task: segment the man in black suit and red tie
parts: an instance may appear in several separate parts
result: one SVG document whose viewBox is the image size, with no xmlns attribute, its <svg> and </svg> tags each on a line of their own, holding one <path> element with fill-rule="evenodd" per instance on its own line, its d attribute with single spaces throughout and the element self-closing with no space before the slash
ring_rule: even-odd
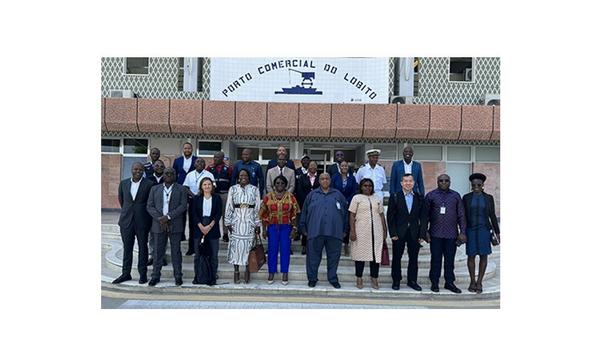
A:
<svg viewBox="0 0 612 355">
<path fill-rule="evenodd" d="M 401 259 L 403 255 L 405 246 L 407 245 L 409 259 L 407 276 L 408 280 L 407 285 L 420 292 L 423 289 L 417 284 L 418 266 L 418 254 L 421 247 L 420 240 L 426 239 L 427 217 L 427 210 L 424 197 L 413 191 L 415 183 L 414 178 L 411 174 L 403 174 L 401 182 L 402 190 L 394 193 L 390 195 L 387 213 L 388 228 L 392 241 L 392 289 L 399 290 L 400 282 L 402 278 L 401 271 Z"/>
<path fill-rule="evenodd" d="M 131 280 L 131 273 L 134 243 L 136 238 L 138 243 L 138 269 L 140 276 L 139 283 L 143 284 L 147 282 L 148 235 L 151 225 L 151 217 L 147 211 L 146 206 L 150 190 L 154 184 L 148 179 L 144 178 L 144 167 L 142 163 L 137 162 L 132 165 L 132 177 L 124 180 L 119 185 L 118 197 L 121 208 L 121 212 L 119 220 L 120 231 L 123 244 L 123 253 L 122 274 L 112 282 L 116 284 L 126 281 Z"/>
</svg>

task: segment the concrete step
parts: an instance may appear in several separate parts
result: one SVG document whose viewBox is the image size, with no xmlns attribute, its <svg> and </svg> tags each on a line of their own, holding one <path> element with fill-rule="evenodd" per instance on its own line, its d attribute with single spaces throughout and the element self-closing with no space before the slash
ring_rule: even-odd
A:
<svg viewBox="0 0 612 355">
<path fill-rule="evenodd" d="M 107 249 L 103 256 L 103 261 L 109 270 L 114 271 L 117 276 L 121 271 L 121 257 L 122 253 L 120 243 L 114 242 L 106 243 Z M 351 261 L 347 266 L 345 261 L 345 264 L 338 267 L 337 273 L 341 282 L 354 282 L 354 265 Z M 305 265 L 292 264 L 290 267 L 290 280 L 307 282 L 307 277 Z M 221 280 L 233 280 L 233 266 L 225 262 L 225 258 L 221 255 L 219 266 L 219 275 Z M 182 267 L 185 280 L 192 280 L 194 276 L 193 267 L 193 257 L 183 257 Z M 465 263 L 456 263 L 455 274 L 457 279 L 461 281 L 469 280 L 469 275 Z M 429 265 L 419 268 L 418 282 L 425 284 L 429 284 Z M 382 267 L 380 271 L 380 282 L 387 282 L 391 284 L 390 267 Z M 267 267 L 265 264 L 258 273 L 252 273 L 252 280 L 267 280 Z M 495 262 L 489 262 L 484 279 L 488 279 L 495 276 L 496 266 Z M 173 279 L 173 274 L 170 259 L 169 257 L 169 265 L 162 269 L 162 278 L 167 279 Z M 323 260 L 319 269 L 319 280 L 326 280 L 326 261 Z M 133 263 L 133 269 L 132 274 L 137 277 L 136 257 Z M 369 272 L 368 266 L 363 274 L 367 276 Z M 402 268 L 404 275 L 406 266 Z M 152 271 L 151 265 L 148 271 Z"/>
</svg>

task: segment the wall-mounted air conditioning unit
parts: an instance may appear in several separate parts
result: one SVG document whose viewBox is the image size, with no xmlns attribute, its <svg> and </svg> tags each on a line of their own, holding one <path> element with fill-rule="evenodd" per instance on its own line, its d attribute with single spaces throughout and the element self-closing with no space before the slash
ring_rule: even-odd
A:
<svg viewBox="0 0 612 355">
<path fill-rule="evenodd" d="M 466 68 L 464 72 L 464 80 L 467 81 L 472 81 L 473 68 Z"/>
<path fill-rule="evenodd" d="M 389 102 L 392 104 L 413 104 L 413 96 L 391 96 Z"/>
<path fill-rule="evenodd" d="M 133 98 L 134 96 L 134 94 L 132 90 L 125 90 L 111 89 L 110 92 L 110 97 L 113 98 Z"/>
<path fill-rule="evenodd" d="M 492 105 L 499 106 L 500 104 L 500 95 L 498 94 L 485 94 L 481 100 L 480 101 L 481 104 L 484 105 Z"/>
</svg>

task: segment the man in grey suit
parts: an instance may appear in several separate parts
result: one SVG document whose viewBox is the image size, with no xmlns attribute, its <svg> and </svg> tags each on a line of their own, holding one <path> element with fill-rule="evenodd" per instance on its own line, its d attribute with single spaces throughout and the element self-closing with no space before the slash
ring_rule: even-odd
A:
<svg viewBox="0 0 612 355">
<path fill-rule="evenodd" d="M 173 168 L 166 168 L 163 173 L 164 177 L 164 183 L 153 187 L 150 192 L 147 204 L 147 210 L 153 219 L 151 231 L 154 235 L 155 241 L 154 267 L 151 279 L 149 283 L 150 286 L 155 286 L 160 280 L 163 257 L 165 253 L 168 237 L 170 240 L 171 256 L 175 281 L 176 286 L 182 285 L 182 259 L 180 243 L 183 232 L 183 220 L 182 216 L 187 209 L 188 203 L 188 194 L 185 188 L 176 182 L 176 175 Z"/>
<path fill-rule="evenodd" d="M 273 183 L 274 179 L 280 175 L 283 175 L 288 181 L 287 191 L 294 194 L 295 186 L 295 171 L 287 166 L 287 160 L 283 155 L 277 159 L 277 166 L 272 168 L 267 171 L 266 184 L 268 194 L 269 193 L 275 190 L 273 188 Z"/>
<path fill-rule="evenodd" d="M 147 259 L 148 253 L 147 238 L 151 225 L 151 217 L 147 212 L 146 205 L 153 183 L 148 179 L 144 178 L 144 167 L 142 163 L 137 162 L 132 165 L 132 177 L 121 181 L 119 185 L 118 197 L 121 208 L 121 212 L 118 223 L 123 244 L 123 251 L 122 274 L 112 282 L 116 284 L 126 281 L 131 280 L 131 272 L 133 257 L 134 242 L 136 237 L 138 244 L 138 269 L 140 276 L 139 284 L 143 284 L 147 282 Z"/>
</svg>

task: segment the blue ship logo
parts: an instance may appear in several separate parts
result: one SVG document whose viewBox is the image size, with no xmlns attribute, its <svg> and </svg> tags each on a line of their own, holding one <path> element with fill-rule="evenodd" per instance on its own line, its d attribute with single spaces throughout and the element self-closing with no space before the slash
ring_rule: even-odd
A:
<svg viewBox="0 0 612 355">
<path fill-rule="evenodd" d="M 322 95 L 322 91 L 317 91 L 317 89 L 313 87 L 313 81 L 315 78 L 315 72 L 303 72 L 289 68 L 289 72 L 290 76 L 289 79 L 289 83 L 291 86 L 291 71 L 296 72 L 301 74 L 302 80 L 301 84 L 288 88 L 282 88 L 282 91 L 275 91 L 274 94 L 304 95 Z"/>
</svg>

